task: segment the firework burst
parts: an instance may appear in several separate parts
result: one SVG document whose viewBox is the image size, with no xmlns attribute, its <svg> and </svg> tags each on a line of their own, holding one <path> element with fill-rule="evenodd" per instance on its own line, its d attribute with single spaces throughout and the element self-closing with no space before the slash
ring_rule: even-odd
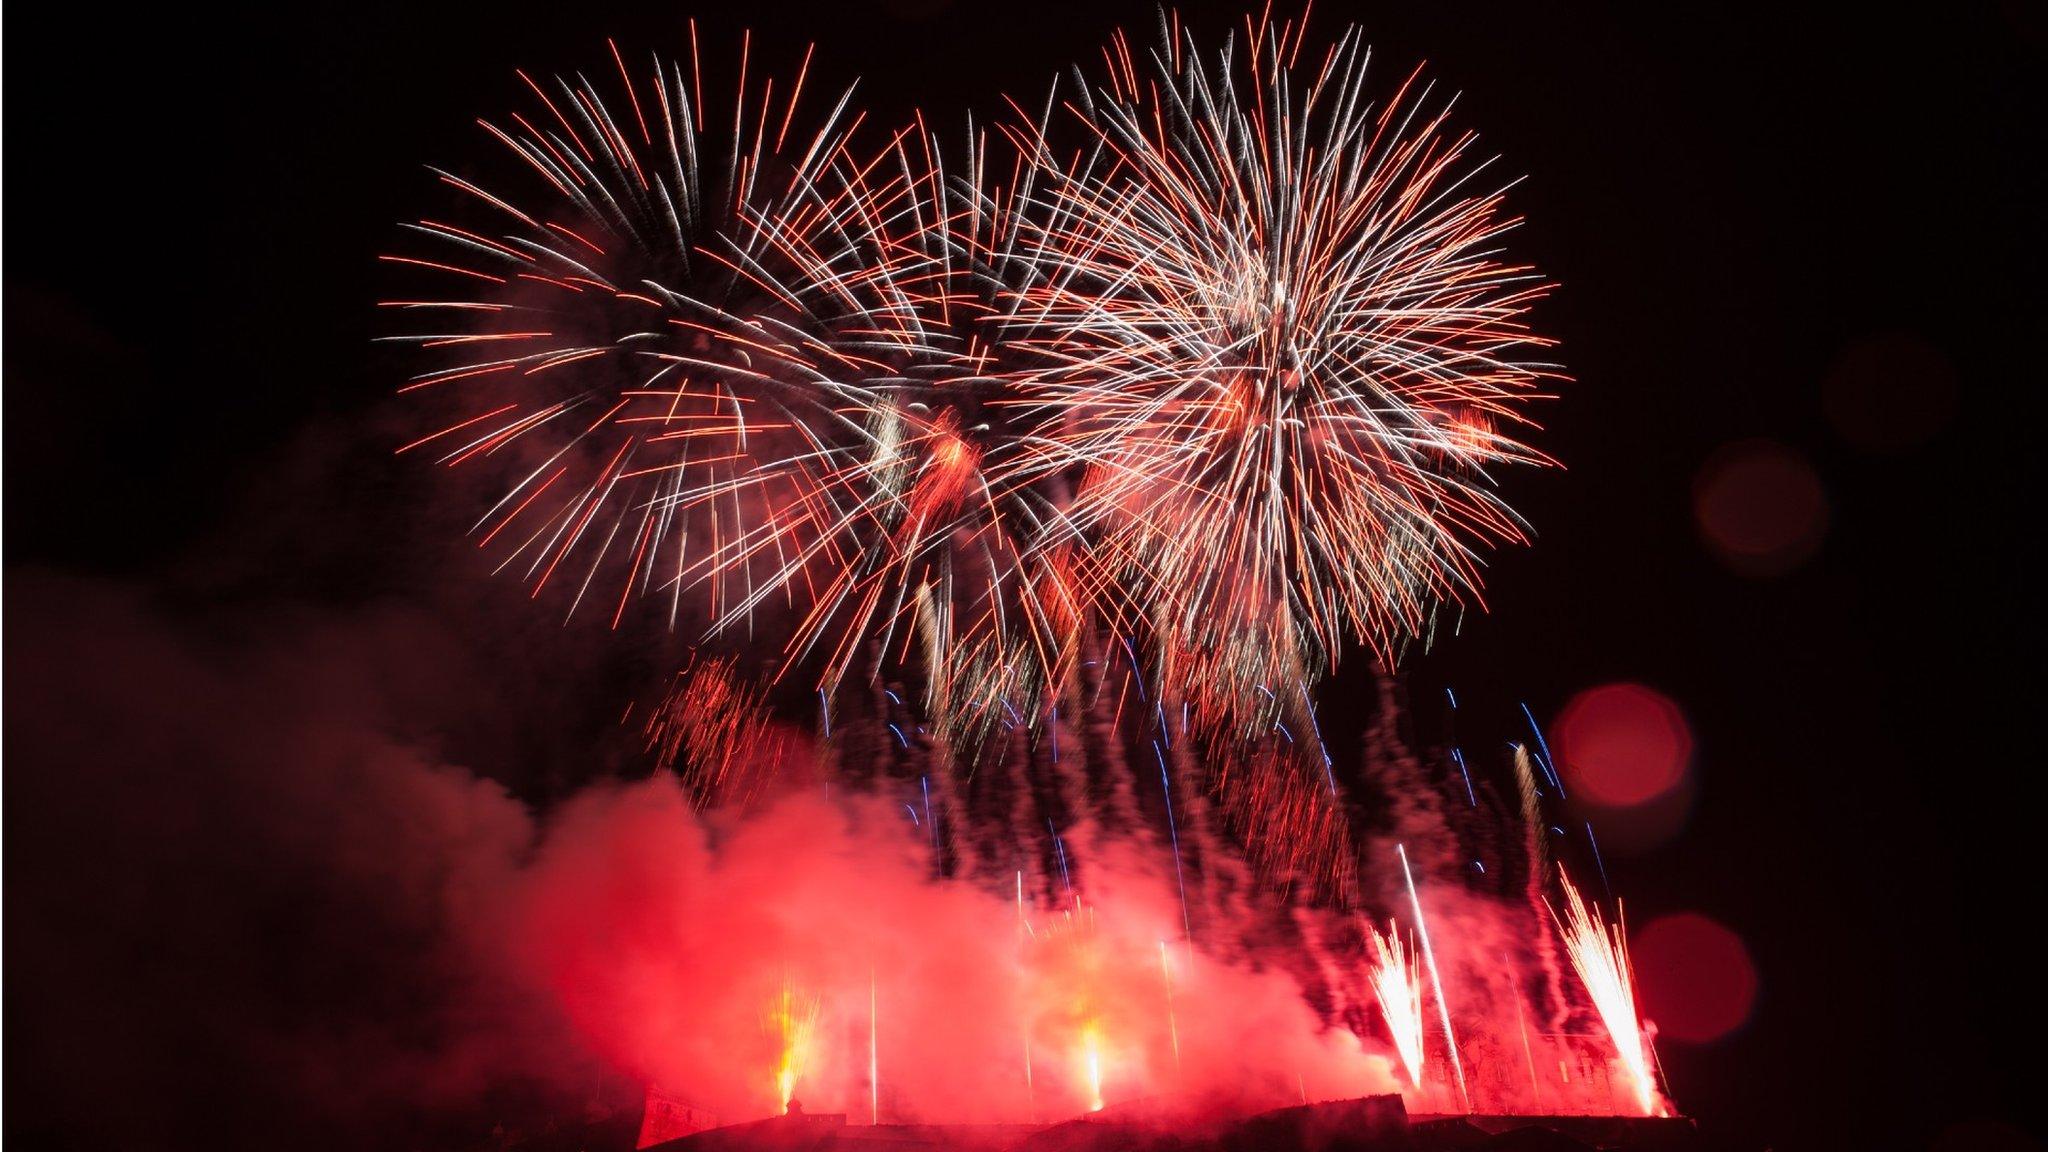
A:
<svg viewBox="0 0 2048 1152">
<path fill-rule="evenodd" d="M 1030 446 L 1081 477 L 1068 512 L 1072 530 L 1088 538 L 1099 577 L 1152 626 L 1183 677 L 1225 704 L 1250 701 L 1253 687 L 1289 682 L 1334 662 L 1348 637 L 1386 654 L 1425 626 L 1435 604 L 1477 596 L 1479 545 L 1522 538 L 1519 523 L 1493 490 L 1491 468 L 1545 460 L 1513 435 L 1552 370 L 1526 357 L 1549 344 L 1522 323 L 1546 287 L 1529 269 L 1500 260 L 1497 244 L 1513 223 L 1469 156 L 1473 137 L 1448 133 L 1447 112 L 1414 77 L 1376 108 L 1364 94 L 1366 54 L 1356 29 L 1337 40 L 1318 65 L 1299 72 L 1300 31 L 1258 25 L 1211 57 L 1176 27 L 1142 66 L 1120 37 L 1106 54 L 1106 79 L 1067 102 L 1085 131 L 1080 159 L 1069 161 L 1037 123 L 1012 128 L 1011 136 L 1040 169 L 1042 194 L 1027 255 L 1039 271 L 1008 323 L 1012 339 L 1039 357 L 1015 400 L 1035 416 Z"/>
<path fill-rule="evenodd" d="M 763 285 L 764 238 L 747 224 L 768 204 L 782 205 L 847 154 L 846 98 L 810 135 L 788 149 L 804 74 L 778 104 L 769 78 L 754 97 L 744 51 L 733 114 L 708 127 L 693 27 L 690 67 L 654 59 L 651 82 L 635 80 L 614 45 L 617 90 L 581 76 L 543 83 L 521 74 L 538 106 L 482 127 L 514 161 L 498 192 L 449 171 L 436 174 L 460 194 L 455 212 L 478 218 L 466 227 L 429 218 L 410 228 L 432 255 L 384 258 L 423 271 L 432 292 L 385 305 L 422 318 L 429 330 L 389 339 L 415 344 L 432 364 L 400 390 L 440 402 L 459 418 L 400 450 L 435 449 L 444 465 L 498 462 L 513 481 L 475 525 L 478 542 L 531 580 L 535 597 L 559 582 L 571 584 L 571 612 L 593 592 L 608 560 L 624 567 L 604 598 L 616 624 L 633 592 L 665 591 L 674 618 L 685 591 L 707 585 L 715 615 L 756 594 L 748 573 L 721 562 L 794 501 L 804 465 L 842 425 L 860 426 L 866 398 L 823 366 L 844 363 L 837 348 L 802 341 L 803 321 L 771 278 Z"/>
<path fill-rule="evenodd" d="M 934 712 L 950 714 L 964 669 L 1011 669 L 1010 641 L 1027 615 L 1013 621 L 1032 533 L 1034 495 L 1029 476 L 996 482 L 1010 441 L 987 419 L 986 404 L 1001 382 L 990 370 L 996 352 L 983 331 L 1001 287 L 990 271 L 1002 214 L 950 183 L 939 146 L 920 125 L 862 164 L 837 166 L 807 189 L 799 211 L 755 220 L 756 231 L 791 270 L 783 289 L 792 305 L 809 308 L 802 295 L 824 295 L 849 320 L 832 328 L 831 339 L 859 364 L 866 411 L 856 443 L 805 462 L 805 504 L 787 514 L 815 544 L 786 553 L 778 545 L 788 530 L 766 533 L 749 550 L 777 546 L 771 589 L 805 582 L 810 606 L 790 643 L 797 654 L 822 643 L 830 682 L 864 659 L 869 673 L 886 657 L 906 665 L 917 648 Z M 758 592 L 719 622 L 732 624 L 763 598 Z M 968 151 L 969 171 L 979 166 L 979 150 Z M 958 187 L 975 188 L 971 174 Z"/>
<path fill-rule="evenodd" d="M 615 49 L 613 90 L 585 78 L 529 84 L 540 108 L 483 128 L 512 154 L 525 185 L 516 195 L 442 172 L 479 224 L 418 223 L 433 256 L 388 256 L 440 285 L 436 294 L 387 304 L 431 320 L 428 331 L 402 337 L 435 363 L 404 388 L 443 400 L 448 421 L 401 450 L 439 450 L 442 464 L 498 463 L 509 477 L 505 493 L 476 523 L 476 537 L 541 592 L 568 583 L 571 612 L 595 598 L 617 626 L 636 596 L 664 604 L 669 623 L 701 624 L 705 636 L 748 636 L 771 612 L 784 647 L 777 677 L 809 661 L 826 690 L 917 654 L 935 700 L 1021 690 L 1048 678 L 1016 673 L 1021 658 L 1048 652 L 1043 612 L 1021 608 L 1039 585 L 1011 528 L 1041 521 L 1026 471 L 994 488 L 987 464 L 1007 451 L 984 417 L 993 352 L 982 330 L 1001 289 L 991 277 L 1009 221 L 1003 200 L 974 192 L 980 151 L 970 150 L 966 178 L 952 180 L 923 129 L 859 151 L 850 89 L 805 133 L 799 111 L 810 55 L 780 97 L 772 77 L 751 81 L 744 47 L 732 115 L 707 118 L 693 30 L 690 68 L 654 60 L 651 82 L 637 82 Z"/>
</svg>

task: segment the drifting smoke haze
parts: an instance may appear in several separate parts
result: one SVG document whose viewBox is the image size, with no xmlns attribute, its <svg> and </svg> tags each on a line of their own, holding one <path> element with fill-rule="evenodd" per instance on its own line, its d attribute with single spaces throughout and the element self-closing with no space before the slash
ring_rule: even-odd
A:
<svg viewBox="0 0 2048 1152">
<path fill-rule="evenodd" d="M 1418 1111 L 1446 1103 L 1404 1084 L 1372 998 L 1358 915 L 1288 900 L 1219 860 L 1190 881 L 1197 939 L 1188 946 L 1172 858 L 1143 827 L 1113 833 L 1091 818 L 1066 831 L 1075 890 L 1032 874 L 1021 904 L 1013 884 L 940 876 L 927 832 L 887 779 L 864 791 L 804 782 L 753 808 L 698 813 L 671 773 L 633 780 L 587 765 L 563 776 L 599 781 L 531 801 L 446 753 L 468 730 L 559 723 L 543 697 L 504 677 L 445 620 L 412 606 L 208 614 L 115 584 L 20 572 L 9 580 L 9 659 L 40 671 L 11 687 L 9 746 L 37 748 L 48 770 L 19 778 L 14 798 L 42 816 L 15 834 L 8 923 L 20 948 L 8 995 L 15 1024 L 47 1057 L 29 1071 L 41 1127 L 151 1148 L 205 1140 L 249 1148 L 282 1138 L 356 1146 L 366 1139 L 477 1132 L 505 1118 L 575 1117 L 656 1084 L 729 1122 L 775 1113 L 778 1041 L 765 1016 L 784 987 L 819 1001 L 815 1038 L 795 1093 L 811 1109 L 898 1120 L 1051 1121 L 1091 1106 L 1086 1048 L 1098 1047 L 1102 1096 L 1113 1106 L 1167 1096 L 1188 1113 L 1233 1114 L 1295 1101 L 1407 1090 Z M 1529 933 L 1519 904 L 1466 891 L 1449 856 L 1424 848 L 1418 879 L 1476 1093 L 1497 1106 L 1527 1108 L 1513 999 Z M 589 751 L 644 773 L 634 730 Z M 1382 912 L 1399 912 L 1397 870 L 1372 869 Z M 868 1053 L 871 993 L 880 1084 L 870 1096 Z M 1427 1059 L 1444 1054 L 1432 1026 Z"/>
<path fill-rule="evenodd" d="M 653 781 L 579 796 L 558 815 L 523 887 L 520 906 L 534 969 L 557 991 L 569 1016 L 612 1061 L 729 1119 L 779 1111 L 772 1078 L 780 1044 L 760 1020 L 785 983 L 822 999 L 817 1034 L 797 1094 L 811 1111 L 868 1112 L 869 991 L 873 979 L 884 1120 L 1030 1121 L 1089 1110 L 1083 1034 L 1099 1032 L 1104 1096 L 1123 1101 L 1177 1091 L 1232 1111 L 1298 1099 L 1301 1076 L 1317 1099 L 1395 1089 L 1383 1057 L 1319 1019 L 1283 968 L 1231 965 L 1170 945 L 1179 1063 L 1167 1020 L 1159 943 L 1178 936 L 1179 910 L 1170 879 L 1141 856 L 1101 863 L 1086 911 L 1029 909 L 1027 934 L 1014 904 L 964 882 L 932 880 L 928 849 L 906 834 L 900 806 L 823 791 L 790 799 L 736 825 L 700 822 L 669 782 Z M 1024 1077 L 1025 1035 L 1030 1034 L 1035 1075 Z"/>
<path fill-rule="evenodd" d="M 131 589 L 46 576 L 10 579 L 10 655 L 44 670 L 15 689 L 9 743 L 43 749 L 51 769 L 16 786 L 45 818 L 17 833 L 16 858 L 38 861 L 10 882 L 10 925 L 20 949 L 9 1009 L 48 1059 L 32 1071 L 51 1127 L 147 1146 L 179 1146 L 203 1135 L 245 1147 L 311 1132 L 343 1145 L 424 1114 L 479 1115 L 541 1101 L 574 1115 L 598 1076 L 664 1085 L 732 1120 L 774 1113 L 774 1049 L 762 1015 L 785 978 L 823 998 L 818 1050 L 798 1091 L 816 1109 L 865 1109 L 868 980 L 875 973 L 885 1104 L 895 1118 L 1029 1119 L 1021 1053 L 1027 1020 L 1037 1036 L 1037 1114 L 1048 1118 L 1082 1111 L 1074 1012 L 1092 1002 L 1106 1034 L 1105 1090 L 1120 1100 L 1175 1088 L 1241 1105 L 1288 1100 L 1301 1077 L 1318 1097 L 1393 1089 L 1384 1061 L 1343 1029 L 1327 1029 L 1283 968 L 1226 965 L 1172 950 L 1181 1060 L 1177 1074 L 1165 1032 L 1157 942 L 1179 935 L 1171 878 L 1139 851 L 1109 851 L 1093 870 L 1084 956 L 1062 912 L 1031 909 L 1037 943 L 1022 934 L 1014 901 L 965 883 L 933 880 L 928 846 L 894 803 L 818 789 L 743 818 L 700 819 L 671 777 L 593 785 L 539 816 L 492 780 L 437 760 L 421 733 L 466 664 L 444 629 L 419 612 L 370 610 L 332 619 L 292 614 L 181 628 Z"/>
<path fill-rule="evenodd" d="M 595 1071 L 667 1086 L 732 1119 L 773 1113 L 775 1048 L 761 1015 L 785 979 L 824 998 L 818 1049 L 798 1090 L 816 1109 L 866 1106 L 867 987 L 875 974 L 885 1098 L 894 1117 L 1029 1119 L 1021 1053 L 1027 1021 L 1037 1036 L 1038 1115 L 1080 1112 L 1074 1012 L 1092 1001 L 1107 1038 L 1106 1090 L 1122 1098 L 1175 1087 L 1242 1105 L 1288 1099 L 1300 1074 L 1317 1096 L 1392 1089 L 1382 1058 L 1318 1019 L 1286 972 L 1173 957 L 1181 1065 L 1166 1044 L 1157 942 L 1179 933 L 1171 881 L 1139 852 L 1110 852 L 1095 869 L 1086 940 L 1062 911 L 1030 910 L 1036 942 L 1023 935 L 1015 903 L 966 883 L 933 881 L 928 847 L 893 803 L 817 789 L 746 817 L 699 818 L 671 777 L 590 786 L 540 817 L 493 781 L 437 760 L 413 732 L 463 663 L 443 632 L 419 613 L 367 611 L 340 619 L 246 620 L 246 643 L 201 642 L 123 587 L 30 576 L 10 580 L 10 654 L 45 671 L 17 689 L 10 740 L 45 749 L 53 769 L 19 785 L 46 818 L 20 832 L 16 850 L 40 864 L 11 885 L 10 920 L 24 963 L 13 982 L 15 1019 L 51 1057 L 33 1072 L 54 1124 L 147 1147 L 229 1132 L 243 1147 L 310 1131 L 345 1137 L 417 1110 L 477 1110 L 516 1086 L 573 1110 Z"/>
<path fill-rule="evenodd" d="M 492 1092 L 550 1087 L 578 1064 L 572 1036 L 503 962 L 505 902 L 536 833 L 527 809 L 498 784 L 436 758 L 431 717 L 460 715 L 452 694 L 475 690 L 474 670 L 449 631 L 418 610 L 294 611 L 187 617 L 129 586 L 15 571 L 8 576 L 8 663 L 38 672 L 9 678 L 8 761 L 20 765 L 32 749 L 39 771 L 12 774 L 9 798 L 39 817 L 9 828 L 10 1035 L 41 1055 L 22 1074 L 12 1123 L 59 1145 L 89 1138 L 140 1147 L 260 1146 L 287 1139 L 339 1147 L 418 1127 L 422 1116 L 474 1117 Z"/>
</svg>

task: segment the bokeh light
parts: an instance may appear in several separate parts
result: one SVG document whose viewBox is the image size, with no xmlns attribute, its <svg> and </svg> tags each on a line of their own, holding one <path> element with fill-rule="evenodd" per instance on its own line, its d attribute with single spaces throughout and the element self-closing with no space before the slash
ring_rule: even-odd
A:
<svg viewBox="0 0 2048 1152">
<path fill-rule="evenodd" d="M 1582 691 L 1571 699 L 1560 714 L 1553 731 L 1558 766 L 1571 790 L 1598 805 L 1615 809 L 1641 805 L 1670 793 L 1687 778 L 1694 741 L 1682 710 L 1665 695 L 1638 683 L 1612 683 Z"/>
<path fill-rule="evenodd" d="M 1815 555 L 1826 532 L 1829 505 L 1818 475 L 1802 455 L 1787 446 L 1770 441 L 1754 440 L 1732 444 L 1715 453 L 1701 468 L 1694 481 L 1694 514 L 1704 542 L 1725 565 L 1743 575 L 1763 577 L 1786 574 Z"/>
<path fill-rule="evenodd" d="M 1956 379 L 1954 370 L 1942 353 L 1924 340 L 1909 333 L 1884 333 L 1854 342 L 1843 349 L 1828 370 L 1822 385 L 1823 408 L 1830 423 L 1843 438 L 1858 447 L 1877 452 L 1895 452 L 1921 445 L 1949 423 L 1955 408 Z"/>
<path fill-rule="evenodd" d="M 1688 1042 L 1708 1042 L 1730 1034 L 1748 1019 L 1756 998 L 1759 977 L 1743 939 L 1732 930 L 1702 913 L 1684 912 L 1657 918 L 1633 933 L 1630 950 L 1646 1017 L 1656 1025 L 1660 1036 Z"/>
</svg>

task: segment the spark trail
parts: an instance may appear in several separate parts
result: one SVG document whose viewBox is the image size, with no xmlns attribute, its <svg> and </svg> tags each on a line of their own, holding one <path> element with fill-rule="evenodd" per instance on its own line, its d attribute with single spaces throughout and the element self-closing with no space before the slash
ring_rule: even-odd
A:
<svg viewBox="0 0 2048 1152">
<path fill-rule="evenodd" d="M 1407 887 L 1411 909 L 1415 918 L 1424 958 L 1435 994 L 1439 1018 L 1445 1034 L 1447 1050 L 1464 1111 L 1470 1114 L 1472 1107 L 1455 1032 L 1453 1028 L 1440 972 L 1404 845 L 1396 845 Z"/>
</svg>

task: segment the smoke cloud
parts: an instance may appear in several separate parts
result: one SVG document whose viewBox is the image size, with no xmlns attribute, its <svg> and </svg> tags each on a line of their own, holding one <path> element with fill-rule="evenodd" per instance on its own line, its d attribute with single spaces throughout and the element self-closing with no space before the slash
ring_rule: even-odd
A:
<svg viewBox="0 0 2048 1152">
<path fill-rule="evenodd" d="M 406 606 L 215 613 L 171 604 L 126 585 L 18 571 L 8 578 L 8 800 L 37 819 L 10 825 L 7 879 L 10 1036 L 43 1059 L 20 1070 L 9 1134 L 53 1145 L 114 1140 L 132 1148 L 427 1141 L 513 1116 L 569 1116 L 655 1083 L 730 1121 L 773 1113 L 780 1043 L 765 1015 L 785 985 L 818 1002 L 817 1029 L 796 1092 L 815 1110 L 885 1110 L 894 1119 L 1050 1120 L 1090 1104 L 1084 1036 L 1094 1036 L 1104 1096 L 1122 1101 L 1171 1093 L 1236 1105 L 1392 1090 L 1385 1060 L 1344 1028 L 1328 1028 L 1284 967 L 1214 961 L 1180 941 L 1178 897 L 1147 849 L 1108 842 L 1095 852 L 1087 894 L 1053 908 L 935 875 L 928 842 L 899 805 L 814 785 L 750 815 L 698 816 L 670 777 L 599 783 L 537 813 L 498 781 L 441 757 L 450 731 L 525 702 L 475 702 L 480 664 L 435 617 Z M 869 1082 L 870 1002 L 879 1085 Z"/>
<path fill-rule="evenodd" d="M 810 1109 L 899 1122 L 1052 1121 L 1104 1104 L 1218 1117 L 1300 1101 L 1403 1091 L 1364 973 L 1357 914 L 1294 908 L 1242 888 L 1192 897 L 1202 912 L 1190 943 L 1172 858 L 1149 832 L 1077 824 L 1066 847 L 1086 856 L 1078 891 L 1049 876 L 946 878 L 918 811 L 884 795 L 787 775 L 753 807 L 698 813 L 673 775 L 632 778 L 637 727 L 592 748 L 586 765 L 521 764 L 518 733 L 558 725 L 548 686 L 469 646 L 445 615 L 395 601 L 345 609 L 209 610 L 119 584 L 16 571 L 8 578 L 8 798 L 15 814 L 6 844 L 9 1038 L 41 1058 L 17 1068 L 8 1135 L 45 1146 L 465 1146 L 500 1123 L 524 1130 L 632 1109 L 651 1086 L 730 1123 L 775 1114 L 789 1090 Z M 1374 905 L 1407 918 L 1403 891 L 1374 857 L 1409 839 L 1475 1103 L 1497 1109 L 1580 1111 L 1612 1107 L 1599 1059 L 1551 1048 L 1532 1002 L 1532 909 L 1466 885 L 1444 813 L 1406 783 L 1363 849 Z M 1431 1033 L 1430 1091 L 1407 1090 L 1413 1111 L 1449 1109 L 1441 1036 Z M 1420 771 L 1398 747 L 1376 753 L 1399 774 Z M 505 760 L 473 767 L 457 762 L 460 747 Z"/>
</svg>

